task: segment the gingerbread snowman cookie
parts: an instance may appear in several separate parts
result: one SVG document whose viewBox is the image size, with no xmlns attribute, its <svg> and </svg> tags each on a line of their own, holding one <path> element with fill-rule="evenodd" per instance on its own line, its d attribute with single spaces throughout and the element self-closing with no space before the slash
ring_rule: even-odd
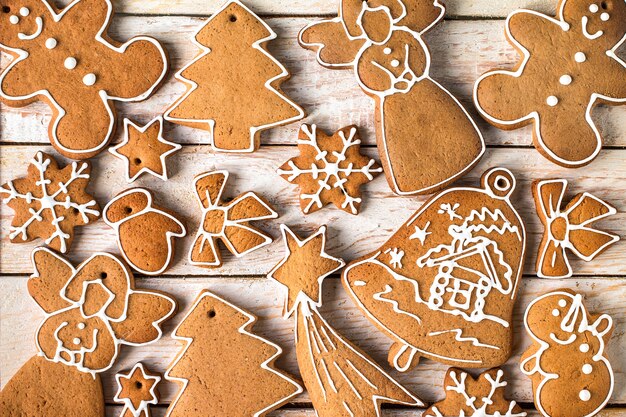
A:
<svg viewBox="0 0 626 417">
<path fill-rule="evenodd" d="M 105 149 L 115 130 L 115 111 L 112 101 L 138 101 L 147 98 L 163 80 L 168 68 L 167 55 L 162 46 L 153 38 L 138 36 L 124 43 L 112 40 L 106 34 L 113 12 L 111 0 L 75 0 L 61 11 L 46 0 L 1 0 L 0 5 L 0 47 L 15 58 L 0 75 L 0 99 L 13 107 L 21 107 L 39 100 L 46 102 L 52 109 L 52 119 L 49 126 L 49 137 L 52 144 L 62 155 L 76 159 L 90 158 Z"/>
<path fill-rule="evenodd" d="M 506 22 L 506 35 L 509 41 L 524 58 L 513 70 L 496 70 L 485 73 L 478 80 L 474 89 L 474 101 L 481 115 L 490 123 L 502 129 L 511 130 L 533 123 L 533 142 L 538 151 L 551 161 L 566 167 L 579 167 L 590 163 L 598 154 L 602 145 L 602 136 L 591 116 L 593 108 L 598 104 L 618 105 L 626 103 L 626 63 L 616 55 L 616 50 L 626 39 L 626 2 L 622 0 L 559 0 L 556 19 L 530 10 L 517 10 L 509 15 Z"/>
</svg>

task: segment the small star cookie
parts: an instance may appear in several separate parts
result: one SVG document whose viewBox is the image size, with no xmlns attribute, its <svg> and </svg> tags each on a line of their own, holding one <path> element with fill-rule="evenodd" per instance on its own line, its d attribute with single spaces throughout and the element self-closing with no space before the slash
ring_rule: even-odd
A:
<svg viewBox="0 0 626 417">
<path fill-rule="evenodd" d="M 124 407 L 120 416 L 123 417 L 151 417 L 150 405 L 158 404 L 159 394 L 156 388 L 162 378 L 160 374 L 154 373 L 146 369 L 142 363 L 137 363 L 131 370 L 126 373 L 121 372 L 115 375 L 118 387 L 118 390 L 113 401 L 123 403 Z"/>
<path fill-rule="evenodd" d="M 167 157 L 177 152 L 183 147 L 179 144 L 168 141 L 163 138 L 163 118 L 160 116 L 151 121 L 146 125 L 142 127 L 137 125 L 129 119 L 124 119 L 124 138 L 123 142 L 116 146 L 109 149 L 112 154 L 126 162 L 127 166 L 125 173 L 127 182 L 132 183 L 144 173 L 149 173 L 165 181 L 168 179 L 166 160 Z"/>
</svg>

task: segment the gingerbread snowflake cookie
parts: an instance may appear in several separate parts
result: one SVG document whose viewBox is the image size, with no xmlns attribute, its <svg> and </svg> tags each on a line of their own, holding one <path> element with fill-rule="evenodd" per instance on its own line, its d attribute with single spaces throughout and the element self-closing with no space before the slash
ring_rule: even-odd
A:
<svg viewBox="0 0 626 417">
<path fill-rule="evenodd" d="M 526 417 L 527 415 L 515 401 L 506 400 L 504 396 L 507 383 L 504 379 L 504 372 L 500 369 L 495 368 L 487 371 L 474 378 L 466 372 L 456 368 L 451 368 L 447 371 L 444 381 L 445 399 L 434 404 L 424 412 L 423 417 Z"/>
<path fill-rule="evenodd" d="M 229 252 L 238 257 L 267 245 L 272 242 L 272 237 L 249 223 L 254 221 L 278 218 L 278 214 L 266 201 L 253 192 L 247 192 L 226 203 L 222 201 L 225 187 L 229 175 L 227 171 L 215 171 L 201 174 L 194 179 L 194 186 L 202 212 L 201 222 L 189 255 L 190 264 L 213 269 L 222 265 L 221 255 L 218 245 L 218 241 L 222 242 Z"/>
<path fill-rule="evenodd" d="M 533 139 L 535 146 L 547 159 L 566 167 L 578 167 L 590 163 L 598 154 L 602 145 L 601 134 L 591 117 L 593 108 L 598 104 L 618 105 L 626 103 L 626 63 L 616 55 L 616 51 L 626 38 L 626 3 L 622 0 L 559 0 L 556 18 L 528 10 L 516 10 L 506 20 L 506 34 L 509 41 L 523 57 L 523 61 L 512 70 L 495 70 L 483 74 L 474 87 L 474 101 L 482 116 L 493 125 L 509 131 L 533 123 Z"/>
<path fill-rule="evenodd" d="M 544 234 L 540 245 L 536 263 L 537 275 L 543 278 L 563 278 L 572 276 L 573 272 L 566 251 L 570 251 L 579 258 L 585 261 L 590 261 L 620 239 L 618 235 L 595 229 L 592 224 L 618 212 L 615 208 L 587 192 L 578 194 L 563 208 L 562 204 L 568 182 L 562 179 L 534 181 L 532 187 L 537 213 L 544 227 Z"/>
<path fill-rule="evenodd" d="M 132 183 L 144 173 L 150 174 L 165 181 L 168 179 L 166 160 L 169 156 L 178 151 L 183 147 L 179 144 L 168 141 L 163 138 L 163 118 L 159 116 L 143 127 L 137 125 L 129 119 L 124 119 L 124 139 L 119 145 L 110 148 L 110 152 L 117 157 L 123 160 L 126 166 L 125 172 L 128 183 Z"/>
<path fill-rule="evenodd" d="M 162 378 L 160 374 L 154 373 L 148 369 L 141 363 L 137 363 L 130 371 L 117 373 L 115 377 L 118 386 L 118 390 L 113 401 L 123 403 L 123 408 L 119 417 L 151 417 L 150 405 L 154 405 L 158 403 L 159 397 L 157 386 Z"/>
<path fill-rule="evenodd" d="M 4 0 L 0 20 L 3 29 L 0 35 L 0 46 L 13 56 L 14 60 L 0 75 L 0 98 L 10 105 L 20 107 L 38 100 L 46 102 L 53 110 L 48 134 L 52 145 L 63 155 L 77 159 L 89 158 L 102 151 L 111 139 L 115 128 L 115 111 L 111 101 L 136 101 L 146 99 L 163 80 L 168 68 L 167 55 L 162 46 L 153 38 L 138 36 L 122 44 L 109 38 L 106 33 L 113 13 L 113 6 L 110 0 L 76 0 L 61 11 L 45 0 Z"/>
<path fill-rule="evenodd" d="M 567 289 L 561 289 L 544 294 L 530 303 L 524 315 L 524 327 L 534 342 L 523 354 L 520 360 L 521 369 L 532 381 L 534 404 L 544 417 L 590 417 L 595 415 L 608 403 L 615 385 L 615 377 L 606 353 L 606 348 L 613 330 L 613 319 L 607 314 L 595 314 L 589 313 L 583 302 L 583 296 Z"/>
<path fill-rule="evenodd" d="M 356 125 L 345 127 L 336 132 L 332 136 L 328 136 L 315 125 L 303 124 L 300 129 L 297 142 L 300 155 L 291 159 L 278 169 L 278 173 L 287 181 L 297 184 L 300 188 L 300 207 L 305 214 L 312 213 L 320 209 L 325 205 L 332 202 L 339 208 L 351 214 L 358 214 L 362 201 L 360 187 L 373 179 L 383 170 L 374 159 L 362 155 L 360 149 L 361 142 Z"/>
<path fill-rule="evenodd" d="M 227 2 L 211 16 L 195 35 L 194 43 L 203 50 L 195 59 L 176 74 L 176 78 L 187 85 L 187 92 L 167 110 L 164 116 L 166 121 L 209 131 L 213 149 L 225 152 L 254 152 L 260 145 L 260 135 L 263 130 L 293 122 L 304 118 L 304 111 L 281 91 L 280 85 L 290 77 L 288 70 L 268 52 L 266 43 L 276 38 L 275 32 L 260 18 L 238 0 L 232 0 Z"/>
<path fill-rule="evenodd" d="M 29 242 L 37 238 L 43 238 L 50 247 L 63 253 L 68 252 L 74 236 L 74 228 L 96 221 L 100 216 L 99 206 L 93 197 L 85 191 L 91 179 L 91 165 L 87 162 L 74 162 L 60 169 L 54 158 L 42 152 L 38 152 L 30 162 L 27 177 L 9 181 L 0 188 L 0 194 L 4 197 L 6 204 L 14 210 L 15 214 L 9 232 L 9 237 L 13 243 L 22 243 Z"/>
<path fill-rule="evenodd" d="M 163 273 L 169 266 L 173 259 L 175 247 L 174 238 L 179 238 L 186 235 L 186 228 L 174 213 L 155 204 L 153 195 L 149 190 L 142 188 L 133 188 L 120 193 L 111 200 L 105 207 L 103 211 L 104 221 L 115 230 L 119 247 L 124 258 L 135 270 L 147 275 L 158 275 Z"/>
</svg>

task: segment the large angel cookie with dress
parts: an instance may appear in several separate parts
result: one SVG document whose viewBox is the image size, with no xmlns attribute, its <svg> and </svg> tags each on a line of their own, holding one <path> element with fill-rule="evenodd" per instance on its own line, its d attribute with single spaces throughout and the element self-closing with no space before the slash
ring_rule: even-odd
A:
<svg viewBox="0 0 626 417">
<path fill-rule="evenodd" d="M 441 189 L 467 172 L 476 164 L 484 152 L 485 146 L 481 133 L 464 108 L 452 94 L 430 77 L 430 54 L 422 36 L 444 17 L 445 8 L 436 0 L 341 0 L 338 18 L 311 23 L 299 33 L 299 42 L 303 47 L 317 52 L 317 61 L 326 68 L 353 69 L 361 88 L 375 100 L 377 141 L 382 163 L 390 186 L 395 193 L 403 195 L 432 193 Z"/>
</svg>

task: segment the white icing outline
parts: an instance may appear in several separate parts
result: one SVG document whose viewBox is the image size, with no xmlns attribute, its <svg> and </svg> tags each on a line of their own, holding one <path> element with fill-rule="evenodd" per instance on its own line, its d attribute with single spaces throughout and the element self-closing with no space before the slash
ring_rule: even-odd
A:
<svg viewBox="0 0 626 417">
<path fill-rule="evenodd" d="M 162 274 L 170 265 L 173 259 L 174 251 L 174 237 L 180 238 L 186 236 L 187 231 L 183 223 L 171 214 L 153 207 L 153 197 L 150 191 L 144 188 L 136 187 L 124 191 L 118 194 L 110 200 L 104 208 L 102 218 L 107 225 L 114 229 L 119 249 L 125 261 L 133 268 L 143 274 L 153 276 Z M 168 251 L 166 263 L 158 271 L 147 271 L 134 264 L 128 257 L 121 241 L 120 228 L 122 224 L 134 218 L 149 213 L 155 213 L 166 217 L 178 224 L 183 232 L 177 233 L 170 231 L 166 231 L 166 238 Z M 145 195 L 147 199 L 147 207 L 116 222 L 112 222 L 108 220 L 107 215 L 110 206 L 115 203 L 120 199 L 126 196 L 135 193 L 140 193 Z"/>
<path fill-rule="evenodd" d="M 538 247 L 538 256 L 536 269 L 536 273 L 539 278 L 557 279 L 564 278 L 568 278 L 573 275 L 573 271 L 565 249 L 569 249 L 574 255 L 586 262 L 590 261 L 611 245 L 620 240 L 618 235 L 610 233 L 587 226 L 617 213 L 617 209 L 604 201 L 587 192 L 577 195 L 573 199 L 580 197 L 577 204 L 562 212 L 564 198 L 568 184 L 568 181 L 564 179 L 556 179 L 554 180 L 542 180 L 534 185 L 534 190 L 538 200 L 535 199 L 535 205 L 536 209 L 541 211 L 542 216 L 539 216 L 544 228 L 544 236 L 548 236 L 548 240 L 545 244 Z M 565 240 L 561 241 L 557 240 L 552 234 L 551 225 L 554 220 L 563 217 L 567 218 L 573 210 L 577 209 L 587 196 L 601 204 L 607 209 L 606 213 L 591 218 L 578 225 L 568 224 Z M 578 251 L 569 238 L 569 230 L 587 230 L 613 238 L 586 257 Z M 542 266 L 547 262 L 546 258 L 547 250 L 552 243 L 562 250 L 565 264 L 568 272 L 564 275 L 543 275 Z M 553 213 L 547 213 L 541 200 L 542 192 L 542 188 L 547 185 L 552 185 L 556 183 L 561 183 L 562 187 L 556 203 L 557 211 Z M 553 196 L 550 195 L 550 202 Z"/>
<path fill-rule="evenodd" d="M 209 134 L 212 149 L 219 152 L 230 153 L 249 153 L 254 152 L 256 143 L 255 136 L 257 132 L 284 125 L 303 119 L 306 115 L 303 109 L 286 95 L 272 86 L 272 82 L 284 79 L 290 75 L 286 67 L 260 45 L 275 39 L 277 35 L 265 21 L 238 0 L 228 0 L 212 14 L 194 35 L 192 41 L 201 51 L 194 59 L 175 74 L 175 78 L 187 85 L 187 91 L 168 108 L 164 114 L 165 121 L 178 124 L 187 122 L 192 123 L 206 123 L 209 127 Z M 260 22 L 268 32 L 268 36 L 255 42 L 252 47 L 262 53 L 271 61 L 280 68 L 281 73 L 267 80 L 264 85 L 266 89 L 274 93 L 281 99 L 291 105 L 294 110 L 298 112 L 297 116 L 264 125 L 250 127 L 250 146 L 246 149 L 229 149 L 219 148 L 215 145 L 214 136 L 215 119 L 191 119 L 171 117 L 170 113 L 174 110 L 198 88 L 198 83 L 182 76 L 183 72 L 210 53 L 211 49 L 197 41 L 198 34 L 216 17 L 232 4 L 236 4 Z"/>
<path fill-rule="evenodd" d="M 169 61 L 164 49 L 156 39 L 145 36 L 137 36 L 122 44 L 118 47 L 114 46 L 103 36 L 109 26 L 113 13 L 113 6 L 111 0 L 102 0 L 107 6 L 107 15 L 103 24 L 96 34 L 94 39 L 113 51 L 123 54 L 130 45 L 137 41 L 146 41 L 151 43 L 159 50 L 163 64 L 163 69 L 160 75 L 153 85 L 144 93 L 132 98 L 122 98 L 109 95 L 103 90 L 98 91 L 110 119 L 108 132 L 101 143 L 94 148 L 86 149 L 71 149 L 64 146 L 59 141 L 56 133 L 59 122 L 66 113 L 64 109 L 57 104 L 48 89 L 39 90 L 23 96 L 9 96 L 1 89 L 5 77 L 15 65 L 28 58 L 29 53 L 18 48 L 13 48 L 0 43 L 0 47 L 7 50 L 17 56 L 0 75 L 0 97 L 8 102 L 29 100 L 41 95 L 45 97 L 50 106 L 57 112 L 57 116 L 50 128 L 50 139 L 53 145 L 61 151 L 69 154 L 78 155 L 78 159 L 86 158 L 92 153 L 97 153 L 107 146 L 111 138 L 115 125 L 116 120 L 109 100 L 125 102 L 141 101 L 150 96 L 164 78 L 169 67 Z M 58 23 L 67 12 L 82 0 L 75 0 L 57 13 L 46 0 L 41 0 L 49 12 L 54 22 Z"/>
<path fill-rule="evenodd" d="M 508 207 L 514 214 L 520 227 L 516 231 L 521 242 L 522 250 L 518 267 L 516 272 L 512 272 L 511 278 L 516 277 L 509 287 L 510 300 L 514 300 L 523 271 L 523 262 L 526 251 L 526 232 L 524 224 L 519 214 L 512 205 L 510 201 L 510 196 L 516 188 L 516 178 L 509 169 L 496 167 L 485 171 L 481 177 L 481 185 L 484 181 L 485 187 L 459 187 L 449 188 L 435 195 L 420 208 L 404 225 L 408 227 L 420 217 L 422 213 L 434 204 L 439 202 L 441 197 L 452 192 L 469 191 L 483 193 L 494 199 L 505 202 Z M 411 360 L 417 351 L 432 358 L 467 364 L 482 364 L 482 361 L 463 358 L 448 357 L 415 347 L 410 343 L 390 329 L 368 310 L 352 287 L 348 279 L 349 272 L 353 268 L 365 263 L 374 263 L 384 268 L 397 280 L 407 281 L 413 285 L 417 285 L 413 279 L 405 277 L 395 272 L 387 265 L 375 259 L 382 253 L 378 251 L 370 257 L 359 261 L 350 263 L 344 270 L 341 278 L 346 289 L 351 298 L 365 315 L 384 332 L 397 343 L 401 343 L 403 347 L 393 361 L 393 365 L 397 370 L 404 372 L 410 368 L 410 362 L 404 366 L 399 366 L 398 359 L 407 349 L 411 349 Z M 512 182 L 507 194 L 503 196 L 497 196 L 489 187 L 489 179 L 493 173 L 504 172 L 510 177 Z M 501 324 L 505 327 L 510 327 L 509 323 L 498 317 L 483 314 L 481 319 L 462 317 L 471 322 L 476 322 L 483 319 L 490 320 Z M 456 315 L 451 311 L 437 309 L 438 312 Z M 421 301 L 432 310 L 434 309 L 427 301 Z M 493 182 L 494 186 L 501 175 Z M 500 230 L 491 230 L 501 234 Z M 420 289 L 416 288 L 417 295 Z M 512 233 L 514 230 L 506 230 Z"/>
<path fill-rule="evenodd" d="M 113 399 L 116 402 L 120 402 L 124 404 L 122 411 L 120 412 L 120 416 L 124 416 L 126 411 L 130 411 L 133 417 L 142 417 L 142 412 L 144 417 L 150 417 L 149 410 L 149 405 L 154 405 L 158 403 L 158 397 L 156 393 L 156 387 L 162 379 L 160 376 L 147 373 L 142 362 L 138 362 L 131 370 L 126 373 L 119 372 L 115 375 L 115 379 L 118 385 L 118 390 Z M 121 382 L 122 378 L 129 380 L 136 371 L 138 369 L 139 369 L 144 380 L 151 380 L 155 381 L 150 388 L 150 393 L 153 398 L 149 401 L 141 400 L 139 407 L 136 410 L 130 397 L 120 398 L 123 388 Z"/>
<path fill-rule="evenodd" d="M 180 144 L 168 141 L 163 137 L 163 116 L 158 116 L 142 127 L 138 125 L 128 118 L 123 118 L 124 128 L 124 134 L 122 142 L 115 146 L 109 148 L 109 152 L 126 163 L 125 175 L 127 183 L 132 183 L 144 173 L 150 174 L 164 181 L 168 181 L 166 158 L 182 149 L 182 145 Z M 134 176 L 130 177 L 130 166 L 131 162 L 129 158 L 122 154 L 118 150 L 128 144 L 130 139 L 129 132 L 130 125 L 140 133 L 144 133 L 155 123 L 159 123 L 159 132 L 157 137 L 157 141 L 163 144 L 174 147 L 160 155 L 160 159 L 163 173 L 159 174 L 147 166 L 143 166 Z"/>
<path fill-rule="evenodd" d="M 37 29 L 32 33 L 33 34 L 27 35 L 23 33 L 18 33 L 18 38 L 21 40 L 32 40 L 36 38 L 42 33 L 43 27 L 43 22 L 42 18 L 38 16 L 38 17 L 34 18 L 37 25 Z"/>
<path fill-rule="evenodd" d="M 568 298 L 572 300 L 569 311 L 561 322 L 561 330 L 574 332 L 573 326 L 579 313 L 582 313 L 581 323 L 578 327 L 578 331 L 591 331 L 594 336 L 598 339 L 600 347 L 598 353 L 592 357 L 594 362 L 601 361 L 606 365 L 610 379 L 610 383 L 609 390 L 603 403 L 594 410 L 582 417 L 592 417 L 603 408 L 609 401 L 614 389 L 615 379 L 611 365 L 608 359 L 604 354 L 605 343 L 603 337 L 606 334 L 612 329 L 613 323 L 612 317 L 605 313 L 598 316 L 594 323 L 589 325 L 587 316 L 589 314 L 583 302 L 581 294 L 573 294 L 564 290 L 557 290 L 542 295 L 533 300 L 526 309 L 524 315 L 524 327 L 535 343 L 539 345 L 537 352 L 533 355 L 520 362 L 520 368 L 523 373 L 529 377 L 538 372 L 542 377 L 541 381 L 534 392 L 534 402 L 538 410 L 545 416 L 551 416 L 543 407 L 541 401 L 541 393 L 545 384 L 551 380 L 559 379 L 559 375 L 546 372 L 541 367 L 540 362 L 542 354 L 551 346 L 548 343 L 536 336 L 528 324 L 528 314 L 533 305 L 541 300 L 548 297 L 557 295 Z M 608 326 L 603 332 L 597 332 L 597 325 L 604 320 L 608 321 Z M 535 365 L 532 370 L 528 371 L 524 368 L 525 363 L 535 359 Z M 573 317 L 571 326 L 565 322 Z M 573 343 L 576 339 L 576 335 L 571 335 L 575 338 L 569 343 Z"/>
<path fill-rule="evenodd" d="M 184 356 L 190 345 L 194 342 L 194 338 L 176 335 L 178 330 L 195 310 L 199 304 L 204 298 L 209 297 L 236 310 L 241 314 L 248 318 L 247 322 L 240 326 L 238 330 L 240 334 L 246 335 L 258 340 L 276 349 L 276 353 L 263 362 L 260 367 L 280 377 L 294 386 L 296 391 L 288 396 L 281 399 L 254 414 L 254 417 L 259 417 L 287 402 L 304 391 L 300 384 L 277 369 L 269 365 L 283 353 L 282 348 L 269 340 L 252 333 L 252 328 L 257 321 L 257 317 L 216 295 L 208 290 L 202 290 L 200 294 L 184 316 L 180 323 L 172 333 L 172 339 L 182 342 L 186 344 L 184 348 L 170 365 L 164 375 L 166 380 L 179 383 L 183 386 L 169 406 L 166 412 L 166 417 L 170 416 L 179 400 L 183 395 L 189 381 L 187 379 L 170 376 L 170 372 Z"/>
<path fill-rule="evenodd" d="M 163 334 L 160 324 L 171 318 L 177 308 L 176 300 L 167 294 L 160 292 L 145 291 L 134 289 L 130 282 L 134 280 L 129 269 L 114 255 L 103 252 L 97 252 L 75 267 L 67 260 L 46 247 L 36 247 L 31 254 L 31 261 L 35 270 L 29 279 L 40 278 L 40 272 L 34 256 L 41 251 L 46 252 L 57 260 L 64 263 L 71 270 L 71 276 L 60 290 L 60 297 L 71 305 L 48 314 L 43 307 L 35 300 L 44 312 L 44 319 L 37 330 L 35 340 L 38 350 L 38 355 L 43 357 L 50 361 L 65 364 L 76 367 L 79 371 L 90 374 L 95 378 L 96 373 L 107 371 L 112 367 L 119 353 L 120 345 L 139 346 L 144 346 L 159 340 Z M 44 354 L 39 341 L 39 334 L 43 326 L 50 317 L 78 308 L 82 315 L 82 305 L 85 296 L 83 292 L 79 301 L 73 301 L 65 295 L 67 288 L 74 278 L 77 272 L 97 257 L 106 257 L 115 261 L 124 272 L 127 285 L 125 293 L 124 311 L 119 318 L 112 318 L 105 315 L 106 308 L 101 308 L 99 312 L 92 316 L 100 318 L 110 334 L 114 347 L 114 353 L 108 365 L 101 369 L 94 370 L 84 367 L 82 361 L 78 363 L 65 361 L 59 356 L 63 352 L 70 352 L 62 344 L 57 335 L 63 326 L 68 324 L 64 321 L 55 332 L 55 338 L 58 344 L 57 350 L 54 358 L 49 358 Z M 144 343 L 134 343 L 117 338 L 111 327 L 110 322 L 120 323 L 126 320 L 128 311 L 128 301 L 131 294 L 145 294 L 163 298 L 171 302 L 172 307 L 169 312 L 157 321 L 151 323 L 158 335 L 154 340 Z M 80 355 L 86 351 L 94 351 L 97 347 L 97 329 L 94 329 L 94 346 L 90 349 L 81 348 Z M 84 281 L 83 286 L 96 281 L 102 281 L 98 279 L 93 281 Z"/>
<path fill-rule="evenodd" d="M 270 244 L 273 240 L 270 235 L 259 230 L 254 229 L 241 223 L 271 219 L 275 219 L 279 217 L 278 213 L 274 209 L 255 193 L 251 191 L 241 194 L 227 204 L 223 204 L 222 197 L 225 188 L 229 178 L 229 172 L 225 170 L 218 170 L 200 174 L 193 179 L 193 186 L 196 198 L 202 210 L 201 219 L 194 242 L 191 246 L 188 257 L 188 262 L 192 265 L 204 267 L 216 267 L 222 264 L 218 255 L 219 248 L 216 240 L 221 240 L 231 254 L 239 258 L 251 252 Z M 264 242 L 243 252 L 238 252 L 225 235 L 225 228 L 230 226 L 246 230 L 257 235 L 265 238 Z M 227 219 L 228 211 L 240 201 L 247 198 L 252 198 L 264 207 L 270 214 L 262 216 L 253 217 L 249 217 L 245 219 L 233 220 Z M 211 175 L 220 175 L 225 176 L 221 186 L 213 202 L 208 193 L 206 194 L 208 207 L 205 208 L 200 196 L 197 192 L 197 182 Z M 210 234 L 203 229 L 203 225 L 204 219 L 207 213 L 213 210 L 220 210 L 224 211 L 224 224 L 220 233 L 214 234 Z M 216 262 L 204 262 L 194 261 L 192 257 L 194 250 L 195 244 L 199 239 L 203 239 L 202 248 L 208 243 L 213 254 Z M 204 252 L 203 248 L 200 252 Z"/>
<path fill-rule="evenodd" d="M 376 96 L 379 102 L 377 106 L 380 112 L 380 128 L 384 150 L 385 156 L 389 170 L 387 177 L 392 179 L 393 186 L 392 191 L 399 195 L 411 195 L 428 194 L 461 177 L 471 170 L 484 154 L 486 150 L 486 146 L 482 133 L 466 109 L 451 92 L 429 76 L 431 61 L 429 49 L 422 39 L 422 35 L 430 29 L 442 19 L 445 13 L 445 6 L 438 1 L 434 0 L 433 6 L 440 8 L 440 14 L 432 23 L 420 32 L 414 31 L 404 26 L 396 26 L 407 15 L 406 7 L 402 1 L 398 2 L 403 6 L 404 12 L 395 20 L 391 15 L 389 8 L 385 6 L 381 6 L 374 8 L 368 8 L 367 3 L 363 1 L 363 9 L 357 20 L 357 25 L 361 23 L 361 18 L 365 10 L 382 10 L 388 14 L 391 25 L 390 36 L 395 31 L 403 31 L 409 33 L 422 47 L 426 60 L 424 74 L 418 78 L 414 73 L 412 80 L 407 82 L 408 86 L 406 90 L 400 90 L 392 86 L 389 90 L 382 92 L 372 90 L 367 87 L 358 76 L 358 65 L 363 53 L 373 45 L 379 44 L 368 39 L 364 33 L 359 36 L 351 36 L 347 30 L 345 22 L 343 18 L 341 6 L 338 17 L 308 24 L 298 33 L 298 41 L 303 46 L 317 50 L 316 57 L 319 64 L 327 68 L 353 68 L 356 77 L 359 85 L 367 94 Z M 388 96 L 400 93 L 407 93 L 417 82 L 428 79 L 450 97 L 463 112 L 472 125 L 481 143 L 481 149 L 474 160 L 459 170 L 456 174 L 437 183 L 421 189 L 405 191 L 400 190 L 394 174 L 393 165 L 389 156 L 385 131 L 384 99 Z M 320 57 L 325 44 L 319 43 L 308 43 L 303 40 L 302 36 L 308 29 L 321 23 L 331 23 L 341 23 L 349 40 L 363 40 L 364 43 L 352 62 L 341 64 L 331 64 L 324 62 Z M 392 78 L 400 79 L 407 73 L 413 73 L 408 67 L 398 78 L 392 75 Z M 408 51 L 404 62 L 408 60 Z"/>
<path fill-rule="evenodd" d="M 626 103 L 626 97 L 622 99 L 613 98 L 597 93 L 592 93 L 585 114 L 586 121 L 595 134 L 597 141 L 596 149 L 589 157 L 579 160 L 567 160 L 558 156 L 546 146 L 539 127 L 540 123 L 539 113 L 535 110 L 526 116 L 510 121 L 499 119 L 490 115 L 481 105 L 478 99 L 478 87 L 481 81 L 491 75 L 501 74 L 520 78 L 531 56 L 528 50 L 512 36 L 510 28 L 510 21 L 513 16 L 520 13 L 528 13 L 547 20 L 559 26 L 565 31 L 569 31 L 569 26 L 563 18 L 563 11 L 568 0 L 562 0 L 557 14 L 559 19 L 528 9 L 518 9 L 509 14 L 505 22 L 506 37 L 524 57 L 517 70 L 497 70 L 489 71 L 481 75 L 474 84 L 473 99 L 475 106 L 483 118 L 493 124 L 512 126 L 528 121 L 532 121 L 535 137 L 541 150 L 547 154 L 549 159 L 558 164 L 570 168 L 581 167 L 591 162 L 600 153 L 602 146 L 602 137 L 591 116 L 593 108 L 598 100 L 602 100 L 617 103 Z M 616 51 L 626 40 L 626 32 L 612 49 L 606 51 L 606 55 L 614 59 L 626 69 L 626 63 L 617 56 Z"/>
</svg>

